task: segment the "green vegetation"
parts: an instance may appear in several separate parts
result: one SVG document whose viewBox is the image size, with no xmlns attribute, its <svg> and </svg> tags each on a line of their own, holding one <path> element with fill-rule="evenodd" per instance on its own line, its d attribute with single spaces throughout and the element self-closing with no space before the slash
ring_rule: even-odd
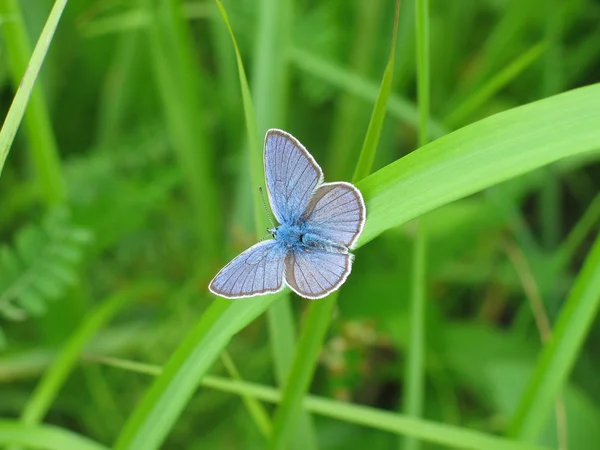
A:
<svg viewBox="0 0 600 450">
<path fill-rule="evenodd" d="M 525 0 L 432 2 L 425 0 L 381 0 L 359 2 L 139 0 L 135 1 L 0 0 L 2 106 L 6 117 L 0 133 L 0 448 L 97 449 L 355 449 L 587 450 L 600 448 L 600 321 L 600 83 L 600 8 L 591 0 L 571 2 Z M 270 127 L 285 128 L 306 145 L 323 167 L 327 181 L 353 180 L 365 196 L 368 218 L 357 248 L 353 273 L 339 292 L 312 303 L 288 292 L 230 302 L 210 295 L 206 286 L 220 266 L 262 237 L 268 222 L 257 188 L 263 184 L 262 138 Z"/>
</svg>

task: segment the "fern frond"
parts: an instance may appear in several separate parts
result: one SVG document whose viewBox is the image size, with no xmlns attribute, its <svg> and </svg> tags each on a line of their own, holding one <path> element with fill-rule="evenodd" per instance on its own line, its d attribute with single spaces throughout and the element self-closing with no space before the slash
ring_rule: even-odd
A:
<svg viewBox="0 0 600 450">
<path fill-rule="evenodd" d="M 23 320 L 30 316 L 39 316 L 45 313 L 48 301 L 61 297 L 68 286 L 75 282 L 77 275 L 77 268 L 82 259 L 84 249 L 91 238 L 90 232 L 71 223 L 69 213 L 63 208 L 57 208 L 48 213 L 40 225 L 28 224 L 17 232 L 13 246 L 3 245 L 0 249 L 0 317 L 10 321 Z M 0 329 L 0 347 L 2 346 L 3 336 Z"/>
</svg>

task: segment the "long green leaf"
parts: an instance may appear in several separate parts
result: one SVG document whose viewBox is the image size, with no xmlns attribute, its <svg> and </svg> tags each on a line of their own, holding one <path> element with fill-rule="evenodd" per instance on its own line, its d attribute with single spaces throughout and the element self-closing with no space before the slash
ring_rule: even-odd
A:
<svg viewBox="0 0 600 450">
<path fill-rule="evenodd" d="M 525 105 L 487 118 L 456 131 L 439 139 L 387 166 L 357 184 L 367 203 L 367 222 L 358 244 L 363 245 L 390 228 L 397 226 L 436 208 L 537 168 L 567 157 L 585 153 L 600 147 L 600 111 L 597 107 L 600 102 L 600 84 L 595 84 Z"/>
<path fill-rule="evenodd" d="M 28 446 L 35 448 L 43 448 L 47 450 L 108 450 L 108 447 L 105 446 L 65 429 L 49 425 L 31 425 L 25 424 L 15 421 L 0 419 L 0 444 L 8 444 Z"/>
<path fill-rule="evenodd" d="M 551 340 L 544 347 L 531 377 L 514 415 L 509 430 L 509 435 L 524 441 L 535 442 L 549 416 L 552 404 L 567 380 L 586 337 L 600 308 L 600 234 L 598 234 L 581 270 L 556 322 Z"/>
</svg>

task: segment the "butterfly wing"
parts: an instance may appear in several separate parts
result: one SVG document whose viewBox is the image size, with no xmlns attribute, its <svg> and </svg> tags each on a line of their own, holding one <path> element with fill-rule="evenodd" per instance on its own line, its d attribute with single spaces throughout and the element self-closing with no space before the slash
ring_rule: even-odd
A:
<svg viewBox="0 0 600 450">
<path fill-rule="evenodd" d="M 280 291 L 283 287 L 283 278 L 285 251 L 276 240 L 270 240 L 258 243 L 239 255 L 223 268 L 213 279 L 209 285 L 210 291 L 217 295 L 227 298 L 240 298 L 266 294 Z"/>
<path fill-rule="evenodd" d="M 360 191 L 350 183 L 340 182 L 326 183 L 317 188 L 310 200 L 307 207 L 302 216 L 303 220 L 309 225 L 310 229 L 324 238 L 351 248 L 363 230 L 366 214 L 366 208 Z"/>
<path fill-rule="evenodd" d="M 292 223 L 296 221 L 305 209 L 316 186 L 322 183 L 323 177 L 322 170 L 313 158 L 299 141 L 289 134 L 281 130 L 271 129 L 266 133 L 264 160 L 266 181 L 269 199 L 273 212 L 279 223 Z"/>
<path fill-rule="evenodd" d="M 313 251 L 302 251 L 289 253 L 285 259 L 285 274 L 286 282 L 292 290 L 303 297 L 311 299 L 316 299 L 321 298 L 338 289 L 348 276 L 351 270 L 353 255 L 349 254 L 334 253 L 318 250 Z"/>
</svg>

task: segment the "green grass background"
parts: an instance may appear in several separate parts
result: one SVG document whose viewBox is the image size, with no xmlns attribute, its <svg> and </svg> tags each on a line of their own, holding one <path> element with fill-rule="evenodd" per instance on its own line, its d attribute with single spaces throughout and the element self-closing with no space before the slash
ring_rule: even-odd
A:
<svg viewBox="0 0 600 450">
<path fill-rule="evenodd" d="M 600 83 L 600 8 L 595 1 L 486 0 L 482 1 L 402 0 L 396 18 L 394 1 L 225 0 L 221 2 L 169 0 L 0 0 L 0 105 L 6 116 L 0 137 L 0 447 L 66 449 L 361 449 L 600 449 L 600 325 L 596 317 L 600 303 Z M 368 216 L 351 276 L 339 292 L 315 303 L 284 293 L 232 302 L 210 296 L 206 285 L 222 264 L 264 236 L 268 223 L 257 188 L 262 184 L 262 138 L 271 126 L 286 129 L 306 145 L 324 169 L 326 181 L 353 180 L 365 195 Z"/>
</svg>

